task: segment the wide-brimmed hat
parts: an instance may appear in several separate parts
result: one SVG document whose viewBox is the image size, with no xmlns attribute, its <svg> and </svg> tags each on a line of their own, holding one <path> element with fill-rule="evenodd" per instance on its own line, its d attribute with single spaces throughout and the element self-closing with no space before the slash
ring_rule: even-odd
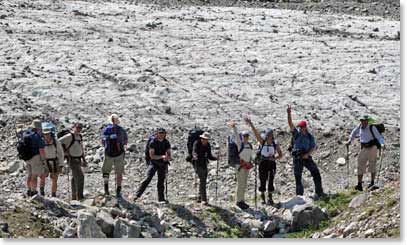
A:
<svg viewBox="0 0 407 245">
<path fill-rule="evenodd" d="M 362 115 L 364 116 L 360 116 L 359 119 L 360 121 L 369 120 L 369 116 L 367 115 Z"/>
<path fill-rule="evenodd" d="M 208 132 L 204 132 L 201 136 L 200 134 L 200 138 L 201 138 L 205 139 L 210 140 L 210 133 Z"/>
<path fill-rule="evenodd" d="M 33 121 L 31 125 L 32 128 L 35 129 L 41 130 L 42 129 L 42 125 L 41 120 L 37 119 L 33 120 Z"/>
</svg>

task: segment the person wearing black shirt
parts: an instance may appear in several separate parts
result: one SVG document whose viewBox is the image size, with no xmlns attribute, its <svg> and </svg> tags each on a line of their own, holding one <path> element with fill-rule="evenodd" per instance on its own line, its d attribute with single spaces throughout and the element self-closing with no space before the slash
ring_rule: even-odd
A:
<svg viewBox="0 0 407 245">
<path fill-rule="evenodd" d="M 146 178 L 142 181 L 141 185 L 137 191 L 134 200 L 135 201 L 140 198 L 156 173 L 158 178 L 157 182 L 158 200 L 160 202 L 166 202 L 164 195 L 164 185 L 169 163 L 171 159 L 171 151 L 170 153 L 171 146 L 169 142 L 166 138 L 166 133 L 165 129 L 161 128 L 156 131 L 156 136 L 149 146 L 150 161 L 147 170 L 147 174 Z"/>
<path fill-rule="evenodd" d="M 194 169 L 200 180 L 199 193 L 198 202 L 202 202 L 203 205 L 208 205 L 206 190 L 207 179 L 208 173 L 208 169 L 207 167 L 209 160 L 217 160 L 217 158 L 212 155 L 211 151 L 211 147 L 209 142 L 210 138 L 210 134 L 208 132 L 204 132 L 200 137 L 200 139 L 195 141 L 193 145 L 193 149 L 192 153 L 193 157 L 193 162 Z"/>
</svg>

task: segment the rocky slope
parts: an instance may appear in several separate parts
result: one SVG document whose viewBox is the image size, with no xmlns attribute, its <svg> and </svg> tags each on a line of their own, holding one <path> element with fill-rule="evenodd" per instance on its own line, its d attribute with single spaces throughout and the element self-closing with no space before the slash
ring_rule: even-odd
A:
<svg viewBox="0 0 407 245">
<path fill-rule="evenodd" d="M 309 212 L 318 212 L 316 223 L 326 218 L 327 210 L 307 206 L 311 201 L 307 198 L 294 198 L 295 189 L 291 160 L 286 150 L 289 139 L 286 123 L 285 104 L 293 103 L 294 119 L 307 118 L 320 146 L 314 157 L 321 170 L 325 190 L 332 196 L 349 185 L 347 168 L 342 159 L 346 153 L 344 143 L 359 114 L 370 114 L 385 122 L 387 147 L 383 160 L 379 185 L 400 179 L 400 60 L 399 21 L 373 15 L 359 16 L 275 9 L 207 6 L 141 4 L 118 1 L 91 2 L 87 1 L 1 1 L 0 6 L 0 55 L 5 58 L 0 63 L 0 159 L 0 206 L 5 236 L 18 237 L 79 237 L 94 236 L 144 237 L 280 237 L 294 230 L 293 217 L 307 217 Z M 24 199 L 25 184 L 23 163 L 16 158 L 14 127 L 16 123 L 28 123 L 34 118 L 58 118 L 61 125 L 69 126 L 73 122 L 79 120 L 85 123 L 84 135 L 89 166 L 86 170 L 86 200 L 82 203 L 69 203 L 67 174 L 60 178 L 59 199 Z M 270 126 L 276 129 L 275 137 L 283 146 L 285 157 L 278 163 L 275 198 L 287 208 L 262 207 L 243 212 L 233 207 L 234 173 L 225 160 L 226 120 L 233 119 L 241 120 L 242 114 L 248 114 L 261 129 Z M 101 154 L 103 150 L 98 143 L 98 134 L 108 115 L 114 112 L 120 114 L 122 123 L 129 133 L 130 141 L 124 184 L 124 200 L 102 199 Z M 168 193 L 169 205 L 156 204 L 155 178 L 139 204 L 128 203 L 144 176 L 145 166 L 143 155 L 146 140 L 156 126 L 167 127 L 175 158 L 169 170 Z M 219 175 L 216 179 L 216 161 L 210 164 L 208 194 L 213 207 L 205 209 L 194 203 L 194 173 L 185 159 L 187 131 L 196 125 L 205 128 L 212 133 L 213 143 L 221 155 Z M 390 213 L 376 213 L 380 217 L 388 215 L 396 220 L 396 225 L 385 219 L 384 224 L 399 228 L 397 198 L 396 208 Z M 358 146 L 355 142 L 351 151 L 349 175 L 354 176 Z M 307 194 L 312 193 L 313 186 L 309 173 L 304 173 L 304 183 Z M 253 204 L 254 176 L 252 172 L 249 183 L 248 200 Z M 397 236 L 397 234 L 371 233 L 376 237 Z M 218 187 L 218 200 L 214 200 L 216 183 Z M 343 226 L 355 220 L 345 219 Z M 386 194 L 384 187 L 377 192 Z M 364 234 L 352 233 L 359 238 Z M 356 184 L 353 176 L 350 185 Z M 399 193 L 397 185 L 394 192 Z"/>
</svg>

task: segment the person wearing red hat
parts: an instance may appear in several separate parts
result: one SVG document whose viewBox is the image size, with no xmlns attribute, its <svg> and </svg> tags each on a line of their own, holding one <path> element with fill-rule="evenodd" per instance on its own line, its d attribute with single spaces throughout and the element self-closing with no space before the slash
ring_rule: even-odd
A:
<svg viewBox="0 0 407 245">
<path fill-rule="evenodd" d="M 294 173 L 296 185 L 296 194 L 302 196 L 304 193 L 304 189 L 302 183 L 302 173 L 304 167 L 308 169 L 312 175 L 315 187 L 315 199 L 318 199 L 327 195 L 323 192 L 321 175 L 317 166 L 313 160 L 311 154 L 316 149 L 316 145 L 315 138 L 308 131 L 307 126 L 307 122 L 304 120 L 300 120 L 297 125 L 298 129 L 294 125 L 292 121 L 291 112 L 291 107 L 289 104 L 287 108 L 288 123 L 294 139 L 293 143 L 292 152 L 294 169 Z"/>
</svg>

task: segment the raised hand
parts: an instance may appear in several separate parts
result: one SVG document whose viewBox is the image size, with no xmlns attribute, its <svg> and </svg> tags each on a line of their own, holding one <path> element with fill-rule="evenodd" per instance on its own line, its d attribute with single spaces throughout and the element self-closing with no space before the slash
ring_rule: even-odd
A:
<svg viewBox="0 0 407 245">
<path fill-rule="evenodd" d="M 291 106 L 292 105 L 288 104 L 287 109 L 287 113 L 290 114 L 291 112 Z"/>
<path fill-rule="evenodd" d="M 236 122 L 232 120 L 232 121 L 227 122 L 227 125 L 232 128 L 236 127 L 237 123 Z"/>
</svg>

